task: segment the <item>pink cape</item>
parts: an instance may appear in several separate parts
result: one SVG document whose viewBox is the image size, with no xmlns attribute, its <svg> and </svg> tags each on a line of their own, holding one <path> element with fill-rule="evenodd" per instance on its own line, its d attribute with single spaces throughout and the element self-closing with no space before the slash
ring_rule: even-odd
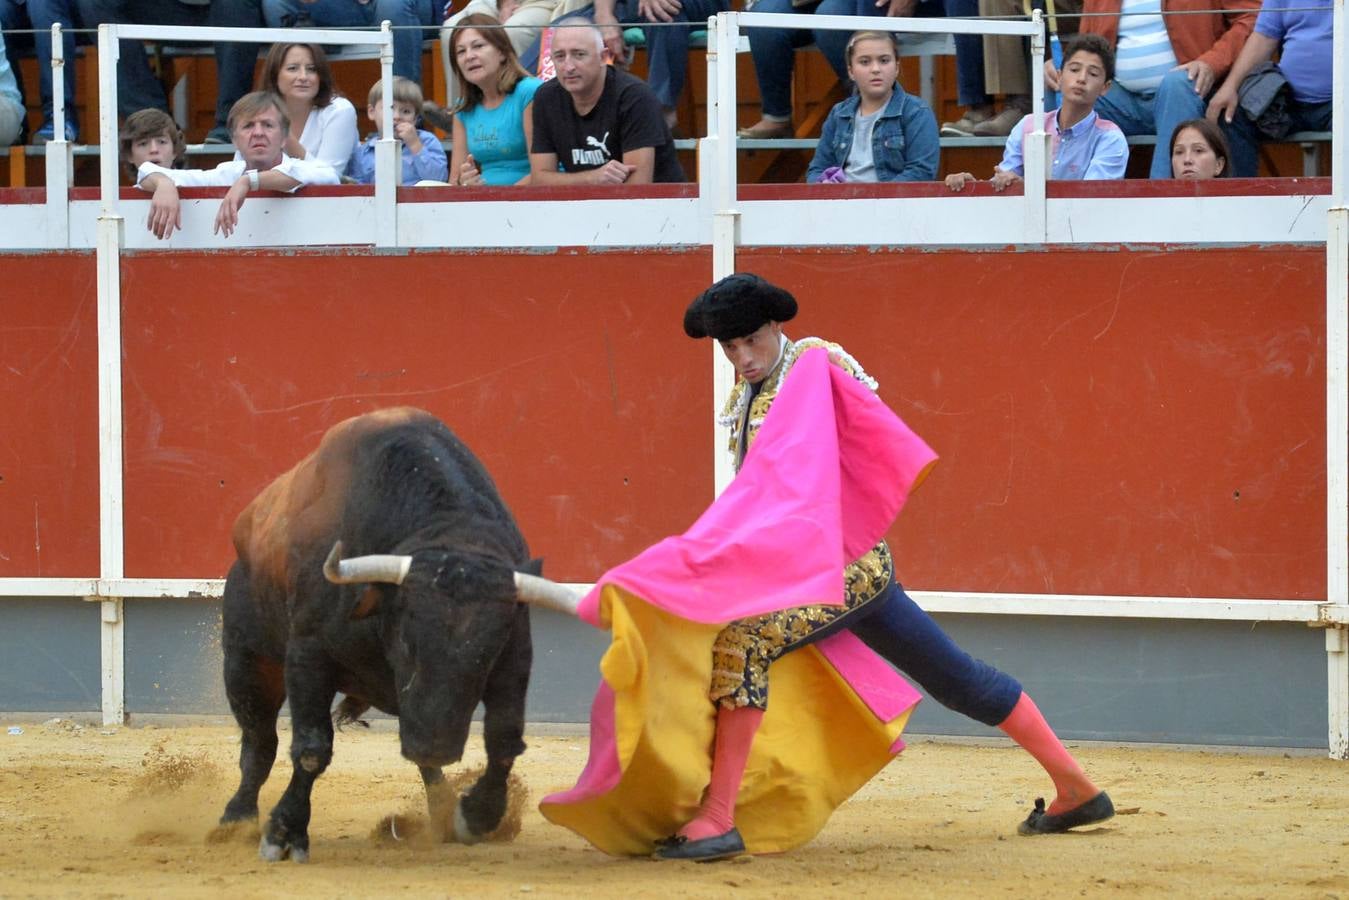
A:
<svg viewBox="0 0 1349 900">
<path fill-rule="evenodd" d="M 671 537 L 606 573 L 580 604 L 580 617 L 612 632 L 613 640 L 601 663 L 602 680 L 592 706 L 590 759 L 573 789 L 544 798 L 540 809 L 549 820 L 573 829 L 608 853 L 642 853 L 691 817 L 707 779 L 715 711 L 705 694 L 710 683 L 712 642 L 725 622 L 793 607 L 842 603 L 844 568 L 877 543 L 937 458 L 934 452 L 870 391 L 830 361 L 823 349 L 805 352 L 790 371 L 736 479 L 685 534 Z M 833 810 L 903 747 L 898 736 L 918 698 L 916 690 L 846 630 L 776 661 L 770 672 L 772 702 L 751 754 L 737 809 L 737 824 L 753 853 L 788 849 L 812 838 Z"/>
</svg>

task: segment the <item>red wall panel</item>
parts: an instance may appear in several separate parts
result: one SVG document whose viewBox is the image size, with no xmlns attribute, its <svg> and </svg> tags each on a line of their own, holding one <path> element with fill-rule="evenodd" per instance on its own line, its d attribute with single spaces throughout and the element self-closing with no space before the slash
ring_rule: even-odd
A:
<svg viewBox="0 0 1349 900">
<path fill-rule="evenodd" d="M 314 447 L 323 431 L 343 418 L 380 406 L 419 405 L 441 417 L 482 458 L 514 512 L 532 549 L 554 578 L 585 580 L 690 523 L 711 497 L 710 349 L 685 338 L 680 325 L 686 300 L 702 288 L 711 266 L 708 253 L 608 253 L 478 254 L 333 252 L 135 254 L 123 260 L 127 422 L 127 575 L 151 577 L 222 576 L 233 556 L 228 534 L 234 517 L 260 488 Z"/>
<path fill-rule="evenodd" d="M 916 588 L 981 591 L 1316 598 L 1325 596 L 1324 263 L 1320 247 L 996 251 L 742 250 L 739 264 L 791 287 L 804 307 L 788 333 L 839 339 L 880 379 L 882 396 L 939 451 L 943 460 L 891 533 L 905 582 Z M 691 522 L 711 496 L 710 344 L 688 341 L 679 327 L 684 306 L 711 272 L 707 252 L 384 253 L 347 252 L 147 253 L 124 257 L 127 573 L 147 577 L 220 576 L 229 565 L 229 524 L 258 489 L 313 447 L 323 430 L 344 417 L 387 404 L 419 404 L 442 417 L 481 455 L 553 577 L 583 581 Z M 23 289 L 0 292 L 0 575 L 90 576 L 97 573 L 96 326 L 93 257 L 79 253 L 0 257 L 4 282 Z"/>
<path fill-rule="evenodd" d="M 97 325 L 96 274 L 93 253 L 0 254 L 0 576 L 93 577 L 98 575 Z"/>
<path fill-rule="evenodd" d="M 915 588 L 979 591 L 1238 597 L 1325 598 L 1324 250 L 1316 247 L 1247 248 L 995 251 L 760 251 L 741 253 L 739 266 L 792 287 L 804 308 L 790 335 L 819 334 L 844 343 L 881 382 L 881 394 L 944 458 L 911 502 L 891 535 L 904 579 Z"/>
</svg>

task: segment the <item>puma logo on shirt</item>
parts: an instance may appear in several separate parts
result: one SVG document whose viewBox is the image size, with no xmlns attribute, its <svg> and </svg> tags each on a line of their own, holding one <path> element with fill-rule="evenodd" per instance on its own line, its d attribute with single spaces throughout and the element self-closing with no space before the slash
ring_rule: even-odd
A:
<svg viewBox="0 0 1349 900">
<path fill-rule="evenodd" d="M 598 139 L 591 135 L 586 135 L 586 145 L 597 149 L 586 149 L 572 148 L 572 165 L 581 165 L 600 166 L 612 158 L 606 144 L 610 133 L 605 131 L 604 138 Z"/>
</svg>

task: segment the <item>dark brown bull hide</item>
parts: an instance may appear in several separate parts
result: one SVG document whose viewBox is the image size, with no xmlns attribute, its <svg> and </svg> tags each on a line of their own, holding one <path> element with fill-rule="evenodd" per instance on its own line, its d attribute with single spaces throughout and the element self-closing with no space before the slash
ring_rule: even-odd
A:
<svg viewBox="0 0 1349 900">
<path fill-rule="evenodd" d="M 440 767 L 460 759 L 477 703 L 484 703 L 487 771 L 453 808 L 455 837 L 470 842 L 495 829 L 504 811 L 506 784 L 514 759 L 522 751 L 525 696 L 532 655 L 528 608 L 517 595 L 515 571 L 533 570 L 523 538 L 483 467 L 447 427 L 425 411 L 401 408 L 377 411 L 342 422 L 325 434 L 316 450 L 264 489 L 236 520 L 232 536 L 238 557 L 227 578 L 224 597 L 224 676 L 229 703 L 242 730 L 241 784 L 225 810 L 221 824 L 257 818 L 257 795 L 277 756 L 277 712 L 289 698 L 293 728 L 291 781 L 263 829 L 260 851 L 265 859 L 308 859 L 311 786 L 332 760 L 334 698 L 344 693 L 338 715 L 353 719 L 372 706 L 398 718 L 402 751 L 422 772 L 434 822 L 450 817 Z M 339 540 L 346 557 L 393 559 L 400 577 L 338 584 L 324 577 L 324 561 Z"/>
</svg>

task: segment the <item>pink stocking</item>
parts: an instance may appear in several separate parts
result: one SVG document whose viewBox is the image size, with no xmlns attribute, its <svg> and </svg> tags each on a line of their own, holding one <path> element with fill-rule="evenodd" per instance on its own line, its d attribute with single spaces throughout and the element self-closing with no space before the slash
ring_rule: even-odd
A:
<svg viewBox="0 0 1349 900">
<path fill-rule="evenodd" d="M 1009 716 L 998 727 L 1034 757 L 1049 774 L 1054 784 L 1057 796 L 1046 812 L 1057 815 L 1075 808 L 1093 798 L 1100 791 L 1087 777 L 1080 766 L 1059 740 L 1029 696 L 1023 692 Z"/>
<path fill-rule="evenodd" d="M 689 840 L 699 840 L 724 834 L 733 827 L 736 801 L 753 741 L 765 711 L 751 707 L 730 708 L 722 707 L 718 710 L 714 754 L 709 785 L 697 816 L 678 831 Z"/>
</svg>

